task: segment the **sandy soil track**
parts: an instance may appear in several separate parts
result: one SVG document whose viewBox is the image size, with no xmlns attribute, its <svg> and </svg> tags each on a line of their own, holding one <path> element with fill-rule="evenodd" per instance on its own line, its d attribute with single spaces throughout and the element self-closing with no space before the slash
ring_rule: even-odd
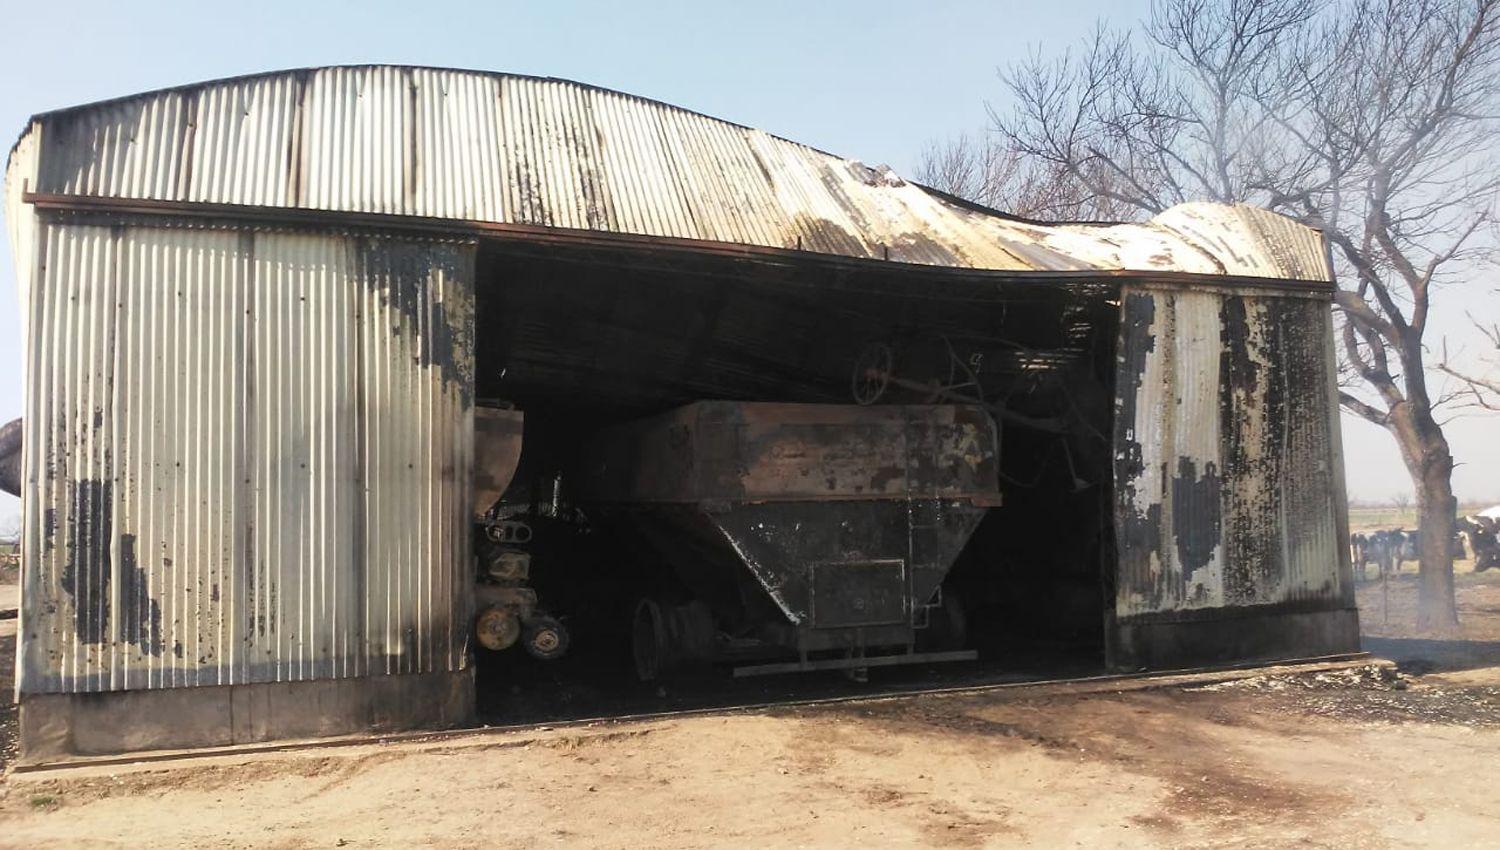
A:
<svg viewBox="0 0 1500 850">
<path fill-rule="evenodd" d="M 387 846 L 677 848 L 700 847 L 1500 847 L 1500 813 L 1494 784 L 1500 744 L 1500 574 L 1459 576 L 1464 633 L 1439 639 L 1410 634 L 1415 578 L 1360 586 L 1371 647 L 1400 659 L 1405 674 L 1378 668 L 1300 676 L 1271 675 L 1200 687 L 1064 695 L 1018 690 L 515 732 L 443 740 L 227 757 L 175 766 L 99 767 L 59 774 L 20 774 L 0 780 L 0 847 L 383 847 Z M 0 621 L 0 687 L 8 687 L 15 621 Z M 0 716 L 0 759 L 9 724 Z"/>
<path fill-rule="evenodd" d="M 12 777 L 0 793 L 0 845 L 9 847 L 124 846 L 275 847 L 376 846 L 525 847 L 1005 847 L 1500 846 L 1500 816 L 1488 781 L 1500 756 L 1500 671 L 1487 669 L 1395 680 L 1376 671 L 1264 678 L 1202 688 L 1017 698 L 1002 694 L 898 699 L 874 703 L 483 736 L 425 744 L 410 743 L 246 757 L 173 769 L 98 768 L 60 780 L 44 774 Z"/>
</svg>

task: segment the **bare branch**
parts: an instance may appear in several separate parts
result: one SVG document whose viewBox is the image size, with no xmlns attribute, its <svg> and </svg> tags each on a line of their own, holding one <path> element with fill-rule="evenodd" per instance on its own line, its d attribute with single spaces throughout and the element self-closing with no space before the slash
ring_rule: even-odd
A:
<svg viewBox="0 0 1500 850">
<path fill-rule="evenodd" d="M 995 148 L 1022 161 L 998 182 L 1026 191 L 984 190 L 991 201 L 1024 202 L 1043 174 L 1067 188 L 1027 211 L 1093 207 L 1135 219 L 1189 199 L 1258 204 L 1320 229 L 1329 241 L 1338 280 L 1340 402 L 1345 409 L 1392 432 L 1424 503 L 1441 504 L 1451 497 L 1452 457 L 1436 411 L 1448 406 L 1500 406 L 1500 356 L 1430 364 L 1425 341 L 1437 293 L 1470 277 L 1500 249 L 1500 144 L 1500 0 L 1153 0 L 1149 18 L 1134 31 L 1112 30 L 1102 24 L 1076 49 L 1049 56 L 1038 51 L 1000 72 L 1012 100 L 1005 110 L 989 108 Z"/>
</svg>

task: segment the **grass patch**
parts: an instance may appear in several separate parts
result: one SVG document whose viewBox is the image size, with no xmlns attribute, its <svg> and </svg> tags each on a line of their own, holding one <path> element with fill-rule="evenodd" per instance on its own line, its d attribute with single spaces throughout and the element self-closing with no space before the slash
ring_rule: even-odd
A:
<svg viewBox="0 0 1500 850">
<path fill-rule="evenodd" d="M 32 807 L 37 809 L 52 808 L 58 805 L 58 798 L 52 795 L 44 794 L 38 794 L 30 797 L 29 802 Z"/>
<path fill-rule="evenodd" d="M 1351 531 L 1387 530 L 1399 528 L 1409 531 L 1418 529 L 1417 509 L 1413 506 L 1402 507 L 1396 506 L 1349 506 L 1349 520 Z M 1458 516 L 1466 516 L 1483 510 L 1488 505 L 1461 505 L 1458 511 Z"/>
</svg>

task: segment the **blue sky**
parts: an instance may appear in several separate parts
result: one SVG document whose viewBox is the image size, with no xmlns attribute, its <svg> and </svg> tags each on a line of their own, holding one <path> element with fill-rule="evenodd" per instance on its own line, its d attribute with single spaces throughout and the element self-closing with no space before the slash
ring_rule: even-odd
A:
<svg viewBox="0 0 1500 850">
<path fill-rule="evenodd" d="M 1147 2 L 825 2 L 653 3 L 641 8 L 621 3 L 513 2 L 213 3 L 92 2 L 10 3 L 0 54 L 0 135 L 9 141 L 32 113 L 171 85 L 277 68 L 360 62 L 408 63 L 496 70 L 570 78 L 661 100 L 752 126 L 846 156 L 908 172 L 927 140 L 983 126 L 985 102 L 1005 103 L 995 68 L 1037 46 L 1056 49 L 1084 37 L 1101 14 L 1124 26 L 1144 11 Z M 1357 423 L 1345 428 L 1351 495 L 1382 499 L 1407 485 L 1389 437 L 1373 427 Z M 1500 420 L 1468 419 L 1455 426 L 1461 496 L 1500 499 L 1500 441 L 1492 436 Z M 20 324 L 8 243 L 0 247 L 0 422 L 21 414 Z M 16 500 L 0 496 L 0 529 L 17 509 Z M 1461 334 L 1462 322 L 1445 322 L 1450 333 Z"/>
</svg>

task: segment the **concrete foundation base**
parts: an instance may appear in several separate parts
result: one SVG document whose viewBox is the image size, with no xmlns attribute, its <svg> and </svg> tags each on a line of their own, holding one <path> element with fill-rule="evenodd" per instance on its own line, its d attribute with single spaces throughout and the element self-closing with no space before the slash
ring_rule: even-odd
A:
<svg viewBox="0 0 1500 850">
<path fill-rule="evenodd" d="M 1197 617 L 1143 618 L 1114 622 L 1108 630 L 1106 653 L 1108 666 L 1114 671 L 1165 670 L 1246 662 L 1312 658 L 1360 652 L 1358 611 L 1351 608 L 1328 611 L 1287 611 L 1244 609 L 1220 609 Z"/>
<path fill-rule="evenodd" d="M 19 709 L 20 764 L 36 764 L 68 757 L 164 749 L 223 746 L 280 739 L 318 737 L 352 733 L 450 728 L 470 721 L 475 710 L 473 668 L 456 672 L 378 676 L 363 678 L 73 694 L 22 694 Z"/>
</svg>

